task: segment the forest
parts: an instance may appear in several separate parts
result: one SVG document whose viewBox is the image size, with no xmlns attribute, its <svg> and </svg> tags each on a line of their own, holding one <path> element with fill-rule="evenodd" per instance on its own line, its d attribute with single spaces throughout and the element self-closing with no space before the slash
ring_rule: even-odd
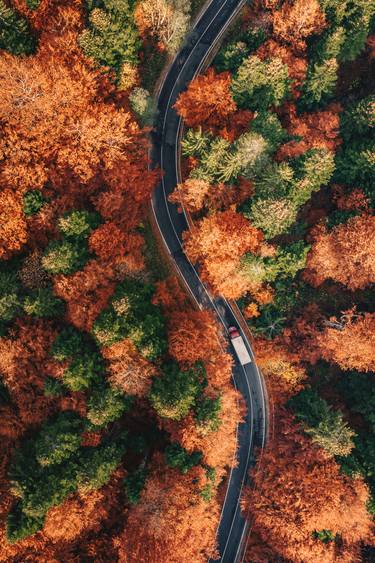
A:
<svg viewBox="0 0 375 563">
<path fill-rule="evenodd" d="M 211 312 L 195 308 L 161 250 L 150 221 L 149 197 L 164 171 L 149 167 L 149 135 L 155 119 L 155 92 L 164 70 L 177 51 L 203 2 L 184 0 L 0 0 L 0 364 L 0 562 L 37 561 L 199 563 L 218 556 L 216 535 L 228 474 L 236 450 L 237 426 L 244 416 L 243 400 L 232 384 L 233 360 L 218 321 Z M 209 68 L 193 79 L 174 105 L 185 126 L 181 146 L 183 179 L 169 199 L 189 216 L 195 228 L 184 233 L 184 250 L 211 292 L 237 302 L 253 336 L 256 359 L 266 381 L 272 414 L 269 442 L 252 472 L 240 506 L 250 523 L 245 560 L 249 563 L 285 562 L 302 563 L 373 561 L 375 557 L 375 383 L 375 215 L 375 4 L 373 0 L 255 0 L 244 7 L 219 46 Z"/>
<path fill-rule="evenodd" d="M 260 0 L 245 7 L 207 70 L 193 80 L 174 106 L 185 122 L 182 144 L 183 180 L 169 198 L 188 213 L 195 227 L 185 233 L 185 250 L 214 294 L 238 301 L 254 338 L 255 352 L 271 398 L 274 418 L 270 441 L 242 504 L 253 525 L 247 548 L 247 561 L 374 561 L 373 524 L 375 509 L 375 428 L 374 424 L 375 318 L 375 220 L 374 216 L 375 140 L 375 6 L 373 2 L 324 0 Z"/>
<path fill-rule="evenodd" d="M 187 557 L 192 561 L 204 561 L 215 552 L 215 535 L 220 513 L 219 487 L 232 461 L 236 445 L 236 426 L 241 417 L 240 397 L 231 385 L 231 361 L 216 320 L 209 312 L 194 310 L 172 271 L 164 265 L 152 234 L 147 210 L 151 192 L 161 173 L 148 167 L 148 127 L 153 108 L 150 90 L 154 88 L 159 68 L 177 47 L 190 19 L 189 7 L 165 3 L 168 19 L 154 29 L 154 4 L 147 1 L 134 5 L 126 0 L 39 0 L 0 2 L 1 159 L 0 176 L 0 410 L 1 414 L 0 561 L 170 561 Z M 196 345 L 204 331 L 207 349 Z"/>
</svg>

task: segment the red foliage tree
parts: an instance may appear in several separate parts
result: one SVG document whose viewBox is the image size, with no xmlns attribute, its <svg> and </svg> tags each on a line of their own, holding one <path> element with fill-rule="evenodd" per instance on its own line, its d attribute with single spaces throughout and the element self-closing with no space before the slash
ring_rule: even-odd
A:
<svg viewBox="0 0 375 563">
<path fill-rule="evenodd" d="M 85 266 L 83 270 L 77 272 L 71 275 L 62 275 L 54 276 L 53 284 L 55 294 L 63 299 L 67 301 L 67 317 L 70 322 L 78 328 L 84 330 L 90 330 L 95 319 L 102 310 L 107 306 L 108 302 L 114 291 L 115 287 L 114 277 L 115 273 L 109 264 L 103 263 L 96 260 L 90 260 Z"/>
<path fill-rule="evenodd" d="M 299 97 L 300 94 L 298 90 L 306 76 L 308 65 L 307 60 L 304 58 L 295 54 L 292 49 L 279 43 L 273 39 L 269 39 L 259 47 L 256 53 L 259 58 L 263 60 L 273 58 L 278 58 L 282 60 L 282 62 L 288 66 L 289 77 L 292 79 L 292 90 L 295 98 Z"/>
<path fill-rule="evenodd" d="M 182 93 L 174 106 L 179 114 L 184 120 L 187 126 L 192 127 L 204 124 L 210 126 L 221 126 L 233 115 L 236 110 L 236 105 L 230 92 L 231 75 L 227 72 L 216 74 L 214 69 L 210 68 L 205 75 L 200 75 L 191 82 L 186 92 Z"/>
<path fill-rule="evenodd" d="M 286 104 L 284 107 L 284 112 L 283 116 L 287 126 L 288 133 L 292 136 L 302 137 L 300 141 L 290 141 L 280 147 L 276 155 L 276 159 L 280 160 L 297 157 L 303 154 L 308 150 L 312 148 L 325 148 L 331 151 L 335 151 L 342 141 L 339 137 L 339 133 L 340 121 L 339 114 L 342 108 L 339 104 L 332 104 L 323 111 L 302 114 L 297 116 L 296 108 L 294 104 Z"/>
<path fill-rule="evenodd" d="M 102 261 L 114 264 L 126 264 L 131 271 L 138 271 L 144 267 L 144 262 L 142 252 L 144 241 L 141 235 L 135 233 L 127 234 L 114 223 L 109 221 L 96 228 L 91 235 L 89 239 L 89 247 Z"/>
<path fill-rule="evenodd" d="M 181 312 L 177 311 L 171 314 L 169 318 L 169 330 L 168 334 L 169 354 L 180 363 L 193 364 L 199 360 L 204 360 L 208 361 L 222 352 L 224 342 L 217 322 L 209 311 L 199 311 L 190 310 Z M 204 334 L 207 345 L 203 348 L 201 345 L 202 334 Z"/>
<path fill-rule="evenodd" d="M 8 338 L 0 338 L 0 370 L 2 374 L 4 383 L 8 389 L 12 402 L 17 408 L 21 422 L 26 425 L 39 423 L 53 411 L 55 401 L 47 398 L 43 391 L 46 377 L 54 370 L 53 363 L 49 357 L 49 351 L 56 335 L 50 323 L 38 320 L 19 320 Z"/>
</svg>

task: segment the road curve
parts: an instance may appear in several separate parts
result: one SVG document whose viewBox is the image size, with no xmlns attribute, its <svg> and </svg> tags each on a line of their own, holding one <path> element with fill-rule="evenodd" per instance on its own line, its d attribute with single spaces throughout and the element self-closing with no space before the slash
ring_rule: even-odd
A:
<svg viewBox="0 0 375 563">
<path fill-rule="evenodd" d="M 188 35 L 183 46 L 172 63 L 161 87 L 157 103 L 157 121 L 153 134 L 152 164 L 164 170 L 164 176 L 152 195 L 152 207 L 155 220 L 167 250 L 171 256 L 180 275 L 198 306 L 213 311 L 221 322 L 225 333 L 230 325 L 240 326 L 229 303 L 223 298 L 213 298 L 199 277 L 199 273 L 183 252 L 182 245 L 182 233 L 189 228 L 184 214 L 178 212 L 176 206 L 168 202 L 167 198 L 180 180 L 179 163 L 179 141 L 181 129 L 181 120 L 172 108 L 179 94 L 186 89 L 189 83 L 210 58 L 213 49 L 224 33 L 230 22 L 244 4 L 243 0 L 212 0 Z M 249 468 L 254 464 L 254 448 L 264 446 L 267 435 L 268 410 L 264 382 L 255 362 L 252 348 L 244 332 L 240 330 L 253 362 L 244 366 L 240 364 L 232 348 L 231 350 L 235 363 L 233 370 L 233 384 L 243 396 L 246 404 L 246 414 L 243 422 L 237 426 L 237 466 L 231 469 L 217 534 L 221 563 L 235 563 L 243 558 L 243 550 L 247 529 L 247 522 L 241 513 L 239 503 L 242 490 L 247 481 Z"/>
</svg>

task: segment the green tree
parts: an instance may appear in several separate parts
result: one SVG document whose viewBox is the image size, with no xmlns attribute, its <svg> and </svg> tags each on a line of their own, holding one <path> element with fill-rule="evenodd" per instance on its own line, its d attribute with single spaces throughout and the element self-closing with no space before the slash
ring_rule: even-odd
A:
<svg viewBox="0 0 375 563">
<path fill-rule="evenodd" d="M 123 413 L 129 410 L 132 404 L 132 398 L 121 393 L 117 390 L 102 385 L 95 388 L 87 401 L 87 418 L 94 426 L 105 426 L 109 423 L 114 421 L 121 417 Z"/>
<path fill-rule="evenodd" d="M 289 94 L 290 90 L 290 84 L 288 68 L 280 59 L 276 58 L 264 61 L 253 55 L 243 61 L 233 79 L 231 88 L 234 100 L 239 107 L 254 110 L 265 110 L 271 105 L 279 106 L 286 98 Z"/>
<path fill-rule="evenodd" d="M 373 186 L 373 180 L 375 172 L 375 141 L 368 141 L 364 140 L 363 142 L 352 142 L 343 147 L 336 155 L 336 168 L 334 180 L 341 183 L 361 186 L 369 198 L 375 201 L 375 196 Z"/>
<path fill-rule="evenodd" d="M 41 466 L 49 466 L 53 464 L 58 464 L 70 457 L 79 449 L 81 442 L 81 431 L 83 427 L 83 422 L 77 414 L 67 411 L 58 414 L 56 418 L 45 423 L 42 429 L 35 440 L 35 453 L 36 459 Z"/>
<path fill-rule="evenodd" d="M 335 57 L 326 60 L 321 63 L 317 63 L 313 64 L 309 67 L 306 79 L 304 83 L 301 99 L 301 105 L 304 106 L 311 107 L 318 104 L 327 102 L 332 96 L 336 87 L 338 67 L 338 63 Z"/>
<path fill-rule="evenodd" d="M 127 498 L 131 505 L 137 505 L 140 499 L 141 493 L 144 487 L 147 475 L 146 468 L 141 467 L 136 470 L 128 474 L 124 481 L 124 485 Z"/>
<path fill-rule="evenodd" d="M 278 200 L 272 199 L 257 199 L 251 206 L 250 211 L 245 211 L 244 214 L 253 224 L 253 225 L 262 230 L 266 239 L 271 239 L 287 231 L 296 220 L 297 214 L 297 208 L 294 202 L 293 202 L 286 198 Z"/>
<path fill-rule="evenodd" d="M 29 55 L 34 52 L 36 45 L 36 40 L 32 35 L 26 19 L 18 15 L 16 11 L 7 5 L 4 0 L 0 0 L 0 49 L 4 49 L 17 56 L 24 55 Z"/>
<path fill-rule="evenodd" d="M 323 530 L 315 531 L 312 534 L 312 535 L 314 539 L 319 539 L 322 543 L 326 544 L 330 542 L 335 540 L 335 535 L 330 530 L 322 529 Z"/>
<path fill-rule="evenodd" d="M 228 44 L 221 48 L 213 63 L 216 68 L 218 72 L 229 71 L 235 71 L 241 64 L 245 58 L 249 55 L 250 51 L 247 45 L 244 41 L 237 41 L 237 40 Z"/>
<path fill-rule="evenodd" d="M 17 274 L 7 263 L 6 271 L 0 271 L 0 321 L 6 323 L 10 321 L 19 314 L 21 313 L 22 309 L 21 289 Z"/>
<path fill-rule="evenodd" d="M 299 180 L 293 187 L 289 196 L 290 200 L 298 207 L 304 204 L 310 199 L 313 192 L 318 191 L 324 185 L 328 184 L 335 170 L 335 164 L 334 155 L 330 152 L 324 149 L 311 149 L 305 153 L 295 161 L 295 166 L 296 174 Z"/>
<path fill-rule="evenodd" d="M 62 241 L 52 241 L 48 246 L 42 258 L 42 265 L 47 272 L 53 274 L 70 274 L 82 268 L 89 258 L 89 255 L 87 247 L 82 241 L 73 241 L 66 240 Z"/>
<path fill-rule="evenodd" d="M 129 100 L 132 108 L 139 120 L 142 126 L 152 126 L 156 109 L 156 105 L 154 99 L 146 89 L 139 87 L 135 87 L 132 91 L 129 96 Z"/>
<path fill-rule="evenodd" d="M 269 112 L 258 112 L 254 119 L 251 121 L 251 131 L 257 133 L 267 140 L 269 151 L 272 152 L 276 151 L 281 144 L 287 140 L 288 134 L 283 128 L 276 114 Z"/>
<path fill-rule="evenodd" d="M 189 410 L 194 404 L 197 395 L 200 389 L 200 378 L 203 374 L 201 366 L 196 366 L 189 370 L 181 370 L 176 362 L 164 365 L 161 376 L 154 378 L 149 396 L 151 404 L 161 417 L 179 420 L 188 414 Z"/>
<path fill-rule="evenodd" d="M 88 336 L 69 325 L 61 330 L 54 342 L 51 351 L 51 355 L 58 361 L 63 361 L 79 354 L 85 346 L 86 350 L 88 346 L 93 347 L 92 343 L 88 342 Z"/>
<path fill-rule="evenodd" d="M 120 464 L 125 453 L 126 449 L 126 442 L 127 434 L 123 432 L 121 436 L 113 443 L 105 444 L 98 447 L 92 447 L 82 448 L 78 461 L 77 484 L 80 491 L 85 493 L 102 487 L 108 482 L 112 474 Z"/>
<path fill-rule="evenodd" d="M 112 68 L 116 73 L 118 81 L 121 77 L 121 70 L 124 63 L 138 64 L 138 51 L 141 45 L 133 17 L 133 11 L 127 0 L 88 0 L 87 4 L 89 12 L 89 27 L 82 32 L 79 38 L 79 43 L 85 55 L 94 59 L 98 64 Z"/>
<path fill-rule="evenodd" d="M 302 422 L 305 432 L 311 436 L 312 440 L 316 443 L 332 456 L 345 456 L 349 455 L 354 446 L 353 438 L 355 435 L 354 431 L 345 422 L 341 411 L 332 409 L 325 400 L 321 398 L 315 390 L 311 388 L 306 388 L 290 399 L 288 405 L 294 412 L 297 419 Z"/>
<path fill-rule="evenodd" d="M 340 132 L 346 142 L 353 138 L 373 134 L 375 130 L 375 95 L 371 93 L 371 95 L 351 103 L 341 115 L 340 118 Z"/>
<path fill-rule="evenodd" d="M 58 220 L 58 227 L 65 237 L 75 239 L 85 239 L 90 235 L 91 231 L 99 226 L 100 222 L 100 215 L 97 213 L 85 211 L 86 210 L 80 211 L 75 210 L 66 214 Z"/>
<path fill-rule="evenodd" d="M 150 284 L 146 284 L 137 280 L 128 279 L 117 286 L 109 307 L 101 313 L 95 321 L 93 327 L 93 333 L 100 345 L 107 346 L 124 338 L 129 337 L 143 356 L 151 360 L 155 359 L 164 353 L 166 348 L 165 322 L 160 307 L 153 305 L 151 301 L 155 288 Z"/>
<path fill-rule="evenodd" d="M 31 190 L 26 192 L 23 196 L 23 210 L 26 216 L 30 216 L 36 214 L 43 206 L 46 201 L 42 194 L 40 190 Z"/>
<path fill-rule="evenodd" d="M 267 272 L 266 281 L 273 281 L 280 277 L 284 277 L 293 278 L 297 275 L 298 271 L 302 270 L 305 266 L 307 254 L 311 246 L 305 244 L 304 240 L 301 240 L 284 247 L 278 247 L 277 250 L 276 256 L 271 258 L 265 259 Z"/>
<path fill-rule="evenodd" d="M 188 129 L 185 134 L 181 142 L 182 152 L 183 156 L 194 156 L 201 157 L 209 148 L 212 138 L 208 133 L 203 132 L 201 126 L 196 129 Z"/>
<path fill-rule="evenodd" d="M 38 8 L 40 4 L 40 0 L 26 0 L 26 4 L 27 6 L 30 10 L 34 10 L 38 9 Z"/>
<path fill-rule="evenodd" d="M 54 295 L 52 288 L 47 287 L 31 291 L 25 298 L 23 304 L 23 308 L 26 313 L 32 316 L 43 318 L 59 317 L 63 314 L 65 305 L 64 301 Z"/>
<path fill-rule="evenodd" d="M 346 33 L 345 29 L 342 25 L 337 27 L 330 27 L 322 36 L 313 47 L 313 54 L 317 60 L 321 62 L 332 59 L 335 59 L 339 57 L 342 47 L 345 41 Z"/>
<path fill-rule="evenodd" d="M 279 200 L 287 197 L 295 184 L 294 170 L 289 163 L 285 162 L 278 163 L 274 162 L 270 162 L 263 168 L 259 172 L 254 182 L 255 184 L 255 195 L 252 199 L 258 200 L 259 199 Z M 250 207 L 247 204 L 245 208 Z"/>
<path fill-rule="evenodd" d="M 22 511 L 22 507 L 21 503 L 16 503 L 12 508 L 7 517 L 6 526 L 6 537 L 8 542 L 12 544 L 32 535 L 43 528 L 44 522 L 44 517 L 32 517 L 25 515 Z"/>
<path fill-rule="evenodd" d="M 191 468 L 200 464 L 202 460 L 203 455 L 201 451 L 196 450 L 191 453 L 188 453 L 187 450 L 178 443 L 173 443 L 168 445 L 165 451 L 165 457 L 167 465 L 174 468 L 178 468 L 181 472 L 181 473 L 186 474 Z"/>
<path fill-rule="evenodd" d="M 79 355 L 72 358 L 68 367 L 64 371 L 62 377 L 63 382 L 72 392 L 88 389 L 93 385 L 98 383 L 103 379 L 105 370 L 103 358 L 98 351 L 92 350 L 81 350 Z"/>
<path fill-rule="evenodd" d="M 63 396 L 66 392 L 66 390 L 63 384 L 58 380 L 52 377 L 47 377 L 44 384 L 44 393 L 46 397 L 52 397 L 50 398 Z"/>
<path fill-rule="evenodd" d="M 207 431 L 216 431 L 219 427 L 221 423 L 220 415 L 221 409 L 221 400 L 220 396 L 212 398 L 207 396 L 202 396 L 197 398 L 194 411 L 194 415 L 198 425 L 203 428 Z"/>
</svg>

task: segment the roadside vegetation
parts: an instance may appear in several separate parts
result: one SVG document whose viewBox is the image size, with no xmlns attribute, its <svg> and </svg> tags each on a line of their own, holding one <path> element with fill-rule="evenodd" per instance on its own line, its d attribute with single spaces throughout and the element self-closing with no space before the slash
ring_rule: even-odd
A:
<svg viewBox="0 0 375 563">
<path fill-rule="evenodd" d="M 375 281 L 374 154 L 375 97 L 374 64 L 375 5 L 369 1 L 343 2 L 320 0 L 261 0 L 244 9 L 241 18 L 225 40 L 210 69 L 193 80 L 174 106 L 184 120 L 183 155 L 183 180 L 169 199 L 189 211 L 196 227 L 185 235 L 185 249 L 191 260 L 199 264 L 201 276 L 215 293 L 237 300 L 254 336 L 258 362 L 266 377 L 275 407 L 275 432 L 260 466 L 253 474 L 256 490 L 249 490 L 243 506 L 254 525 L 248 548 L 248 560 L 339 561 L 370 560 L 373 548 L 371 540 L 375 493 L 374 470 L 375 430 L 373 420 L 375 353 L 375 319 L 373 286 Z"/>
</svg>

